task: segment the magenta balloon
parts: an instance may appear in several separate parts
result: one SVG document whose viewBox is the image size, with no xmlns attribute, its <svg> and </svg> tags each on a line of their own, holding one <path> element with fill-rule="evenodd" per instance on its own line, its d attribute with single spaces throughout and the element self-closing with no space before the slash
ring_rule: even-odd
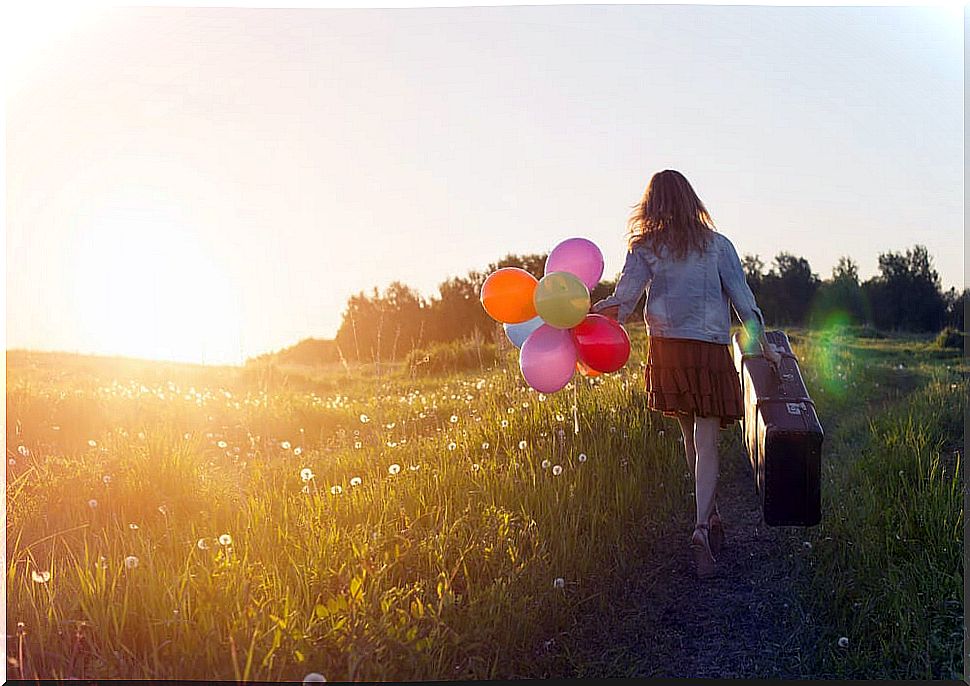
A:
<svg viewBox="0 0 970 686">
<path fill-rule="evenodd" d="M 546 261 L 544 273 L 548 274 L 557 271 L 564 271 L 577 276 L 591 292 L 599 282 L 604 270 L 604 258 L 598 247 L 592 242 L 584 238 L 577 237 L 568 239 L 558 244 L 551 252 Z"/>
<path fill-rule="evenodd" d="M 568 383 L 576 369 L 577 353 L 569 330 L 555 328 L 544 324 L 530 334 L 522 346 L 520 356 L 520 368 L 527 383 L 537 391 L 544 393 L 552 393 L 561 389 Z"/>
</svg>

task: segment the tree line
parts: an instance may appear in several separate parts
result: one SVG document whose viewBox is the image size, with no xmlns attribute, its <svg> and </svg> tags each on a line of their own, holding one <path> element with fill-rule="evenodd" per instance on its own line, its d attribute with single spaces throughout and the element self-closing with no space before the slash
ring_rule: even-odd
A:
<svg viewBox="0 0 970 686">
<path fill-rule="evenodd" d="M 864 325 L 887 331 L 934 332 L 948 326 L 964 331 L 964 315 L 970 290 L 943 289 L 926 247 L 918 245 L 901 253 L 889 252 L 878 255 L 878 274 L 861 282 L 856 261 L 849 257 L 841 257 L 828 278 L 820 279 L 806 259 L 782 251 L 767 268 L 760 256 L 747 254 L 741 259 L 746 277 L 769 327 L 797 326 L 822 327 L 833 321 Z M 362 292 L 350 297 L 334 341 L 308 339 L 285 351 L 292 361 L 388 361 L 401 359 L 411 351 L 434 344 L 469 338 L 490 341 L 503 334 L 500 326 L 485 313 L 479 301 L 480 288 L 487 275 L 500 268 L 515 265 L 541 279 L 547 254 L 507 255 L 482 271 L 474 270 L 441 282 L 435 295 L 427 298 L 403 283 L 394 282 L 382 291 Z M 616 278 L 602 281 L 591 294 L 593 303 L 613 292 Z M 642 295 L 634 316 L 639 316 L 645 303 Z"/>
</svg>

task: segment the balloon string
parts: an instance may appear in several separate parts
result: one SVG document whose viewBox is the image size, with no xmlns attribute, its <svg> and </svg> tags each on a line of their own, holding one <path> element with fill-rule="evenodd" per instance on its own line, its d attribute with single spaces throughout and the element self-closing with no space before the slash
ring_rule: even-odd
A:
<svg viewBox="0 0 970 686">
<path fill-rule="evenodd" d="M 578 405 L 577 401 L 578 387 L 578 381 L 575 381 L 573 387 L 573 403 L 572 407 L 574 423 L 574 434 L 578 435 L 580 431 L 578 417 Z"/>
</svg>

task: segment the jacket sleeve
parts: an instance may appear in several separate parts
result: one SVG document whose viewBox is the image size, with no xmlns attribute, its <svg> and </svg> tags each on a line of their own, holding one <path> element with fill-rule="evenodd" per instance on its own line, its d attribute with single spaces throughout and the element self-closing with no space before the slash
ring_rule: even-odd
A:
<svg viewBox="0 0 970 686">
<path fill-rule="evenodd" d="M 628 319 L 644 291 L 652 278 L 651 269 L 638 250 L 633 249 L 628 252 L 624 265 L 613 294 L 593 305 L 590 310 L 595 313 L 610 307 L 619 305 L 618 320 L 621 324 Z"/>
<path fill-rule="evenodd" d="M 719 254 L 718 265 L 719 274 L 722 285 L 730 300 L 742 324 L 757 337 L 765 327 L 763 314 L 757 305 L 753 294 L 746 280 L 741 262 L 732 243 L 725 237 Z M 751 331 L 751 327 L 759 327 L 757 331 Z"/>
</svg>

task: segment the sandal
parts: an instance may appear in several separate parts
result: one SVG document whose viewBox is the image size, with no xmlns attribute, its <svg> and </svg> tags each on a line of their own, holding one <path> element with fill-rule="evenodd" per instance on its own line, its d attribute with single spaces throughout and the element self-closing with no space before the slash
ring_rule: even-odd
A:
<svg viewBox="0 0 970 686">
<path fill-rule="evenodd" d="M 715 560 L 710 547 L 709 538 L 709 530 L 710 528 L 708 524 L 700 524 L 695 527 L 690 544 L 696 567 L 696 571 L 698 578 L 707 578 L 715 575 Z"/>
<path fill-rule="evenodd" d="M 709 531 L 709 538 L 710 546 L 713 557 L 718 558 L 723 547 L 725 537 L 723 524 L 717 512 L 713 512 L 708 521 Z"/>
</svg>

